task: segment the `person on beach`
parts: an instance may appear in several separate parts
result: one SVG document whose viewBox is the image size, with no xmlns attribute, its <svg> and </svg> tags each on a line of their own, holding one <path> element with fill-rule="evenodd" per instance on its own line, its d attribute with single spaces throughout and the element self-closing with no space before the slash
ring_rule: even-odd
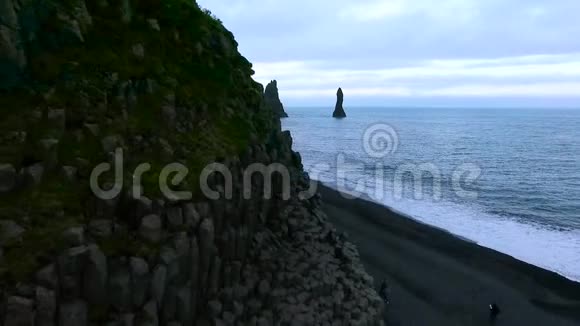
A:
<svg viewBox="0 0 580 326">
<path fill-rule="evenodd" d="M 489 305 L 490 315 L 490 321 L 492 324 L 496 322 L 497 317 L 501 312 L 500 308 L 499 307 L 496 303 L 492 303 Z"/>
</svg>

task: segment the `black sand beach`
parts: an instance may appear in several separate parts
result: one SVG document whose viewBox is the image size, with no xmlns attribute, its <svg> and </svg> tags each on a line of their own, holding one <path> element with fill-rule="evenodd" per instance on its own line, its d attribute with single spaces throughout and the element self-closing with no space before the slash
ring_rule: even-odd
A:
<svg viewBox="0 0 580 326">
<path fill-rule="evenodd" d="M 323 208 L 338 229 L 347 233 L 350 240 L 357 245 L 363 262 L 377 285 L 386 277 L 391 287 L 392 301 L 388 308 L 388 325 L 490 325 L 488 309 L 489 303 L 496 302 L 502 311 L 494 325 L 580 325 L 580 284 L 554 273 L 523 262 L 504 254 L 461 239 L 447 232 L 415 221 L 378 204 L 360 199 L 346 200 L 337 191 L 321 185 L 319 189 L 323 199 Z"/>
</svg>

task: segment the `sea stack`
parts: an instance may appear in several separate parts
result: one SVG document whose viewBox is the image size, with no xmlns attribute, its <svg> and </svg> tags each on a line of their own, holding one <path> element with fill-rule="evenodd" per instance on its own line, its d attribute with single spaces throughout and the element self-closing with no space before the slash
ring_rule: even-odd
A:
<svg viewBox="0 0 580 326">
<path fill-rule="evenodd" d="M 264 96 L 265 101 L 272 109 L 277 117 L 282 118 L 288 117 L 287 113 L 284 110 L 283 105 L 279 97 L 279 94 L 277 86 L 277 81 L 273 80 L 266 86 Z"/>
<path fill-rule="evenodd" d="M 346 114 L 343 108 L 343 98 L 344 96 L 341 88 L 339 88 L 337 92 L 337 100 L 334 112 L 333 113 L 333 117 L 336 118 L 345 118 L 346 116 Z"/>
</svg>

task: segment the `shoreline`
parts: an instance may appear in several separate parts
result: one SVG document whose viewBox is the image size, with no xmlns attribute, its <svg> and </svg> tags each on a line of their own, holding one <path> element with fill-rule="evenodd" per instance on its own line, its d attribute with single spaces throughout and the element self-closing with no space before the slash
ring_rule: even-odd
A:
<svg viewBox="0 0 580 326">
<path fill-rule="evenodd" d="M 580 284 L 559 274 L 517 259 L 504 253 L 485 247 L 440 228 L 429 225 L 374 201 L 362 199 L 346 199 L 337 191 L 319 182 L 319 191 L 322 196 L 324 210 L 338 229 L 346 232 L 353 243 L 357 244 L 363 263 L 378 283 L 385 274 L 395 283 L 390 324 L 422 324 L 427 321 L 434 325 L 451 325 L 464 323 L 475 324 L 488 324 L 485 307 L 493 300 L 497 300 L 499 305 L 504 308 L 506 325 L 534 324 L 577 325 L 580 321 Z M 413 316 L 411 306 L 420 307 L 427 319 L 421 321 L 421 317 Z M 403 302 L 397 303 L 397 293 Z M 407 318 L 419 318 L 412 321 Z"/>
<path fill-rule="evenodd" d="M 364 193 L 361 197 L 356 199 L 377 205 L 386 209 L 393 215 L 410 220 L 427 228 L 434 229 L 447 234 L 452 237 L 456 238 L 461 241 L 470 243 L 484 249 L 493 251 L 494 252 L 506 256 L 524 264 L 534 267 L 547 272 L 553 273 L 567 280 L 580 285 L 580 281 L 553 270 L 528 262 L 511 255 L 508 253 L 482 245 L 477 241 L 452 232 L 442 227 L 441 227 L 427 223 L 406 213 L 374 200 Z M 319 189 L 324 189 L 325 193 L 327 191 L 335 192 L 345 200 L 351 200 L 346 198 L 342 197 L 341 192 L 329 185 L 318 181 Z"/>
</svg>

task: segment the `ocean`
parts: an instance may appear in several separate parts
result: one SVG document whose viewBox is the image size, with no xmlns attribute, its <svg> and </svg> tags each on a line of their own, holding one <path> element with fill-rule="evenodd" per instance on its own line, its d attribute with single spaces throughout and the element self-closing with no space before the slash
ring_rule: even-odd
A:
<svg viewBox="0 0 580 326">
<path fill-rule="evenodd" d="M 305 169 L 312 177 L 340 190 L 346 190 L 354 194 L 364 194 L 379 202 L 422 222 L 447 230 L 456 235 L 575 280 L 580 281 L 580 110 L 546 109 L 472 109 L 416 108 L 346 108 L 348 118 L 340 120 L 331 118 L 333 107 L 286 108 L 289 118 L 283 119 L 283 129 L 290 130 L 294 141 L 293 148 L 301 154 Z"/>
</svg>

